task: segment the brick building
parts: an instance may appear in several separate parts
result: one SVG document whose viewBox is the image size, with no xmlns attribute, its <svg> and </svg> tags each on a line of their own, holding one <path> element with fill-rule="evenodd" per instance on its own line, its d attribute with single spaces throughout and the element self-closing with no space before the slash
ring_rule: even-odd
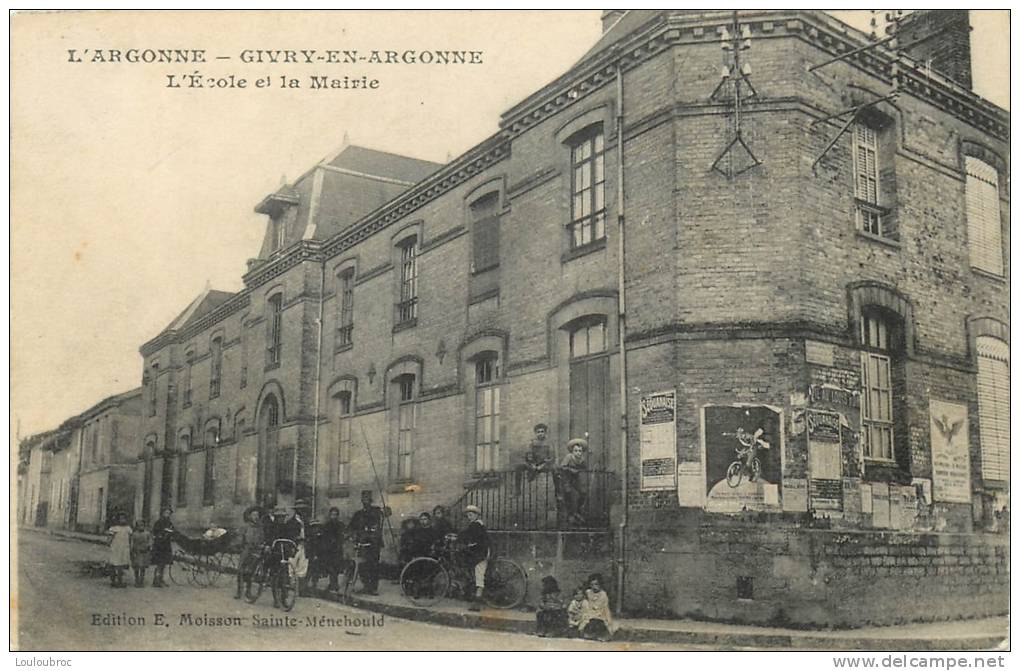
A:
<svg viewBox="0 0 1020 671">
<path fill-rule="evenodd" d="M 481 503 L 503 551 L 526 559 L 535 576 L 551 571 L 567 582 L 596 568 L 614 576 L 625 609 L 759 622 L 854 624 L 1006 612 L 1008 572 L 1008 523 L 1009 227 L 1008 114 L 970 91 L 967 23 L 957 16 L 913 15 L 905 24 L 916 38 L 953 44 L 953 59 L 920 61 L 868 43 L 866 35 L 815 11 L 634 11 L 605 13 L 603 37 L 571 70 L 504 113 L 497 133 L 444 166 L 349 146 L 257 204 L 268 218 L 265 242 L 236 295 L 207 290 L 159 336 L 142 346 L 144 399 L 137 513 L 150 518 L 159 504 L 174 505 L 179 526 L 234 525 L 245 506 L 309 500 L 318 515 L 333 504 L 352 514 L 362 489 L 385 496 L 395 521 L 438 504 Z M 568 439 L 585 437 L 589 443 L 577 510 L 563 511 L 564 486 L 545 474 L 521 484 L 515 473 L 538 421 L 546 424 L 560 459 Z M 949 26 L 924 35 L 926 21 Z"/>
</svg>

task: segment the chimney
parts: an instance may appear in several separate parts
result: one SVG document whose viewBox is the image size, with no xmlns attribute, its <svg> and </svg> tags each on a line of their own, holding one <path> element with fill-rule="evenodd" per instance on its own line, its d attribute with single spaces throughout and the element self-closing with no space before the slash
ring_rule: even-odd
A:
<svg viewBox="0 0 1020 671">
<path fill-rule="evenodd" d="M 604 35 L 628 10 L 604 10 L 601 15 L 602 31 Z"/>
<path fill-rule="evenodd" d="M 968 10 L 918 10 L 906 15 L 900 25 L 897 42 L 911 58 L 967 88 L 972 89 L 972 81 L 969 16 Z"/>
</svg>

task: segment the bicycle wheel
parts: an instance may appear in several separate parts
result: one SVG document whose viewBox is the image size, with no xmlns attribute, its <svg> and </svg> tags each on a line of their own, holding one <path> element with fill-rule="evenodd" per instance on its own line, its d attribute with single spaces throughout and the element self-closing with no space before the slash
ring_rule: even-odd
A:
<svg viewBox="0 0 1020 671">
<path fill-rule="evenodd" d="M 289 560 L 280 567 L 277 578 L 278 590 L 278 597 L 282 610 L 289 612 L 294 607 L 298 593 L 298 578 L 293 564 Z"/>
<path fill-rule="evenodd" d="M 255 567 L 251 575 L 245 582 L 245 598 L 248 603 L 253 604 L 257 601 L 264 589 L 266 578 L 265 568 L 261 561 Z"/>
<path fill-rule="evenodd" d="M 449 574 L 439 561 L 429 557 L 419 557 L 408 563 L 401 572 L 400 583 L 402 593 L 408 600 L 417 605 L 431 605 L 437 603 L 447 595 L 450 585 L 450 578 Z"/>
<path fill-rule="evenodd" d="M 523 568 L 511 560 L 503 558 L 490 559 L 485 578 L 485 584 L 483 592 L 483 599 L 489 606 L 499 609 L 507 609 L 515 607 L 524 601 L 527 591 L 527 577 Z"/>
<path fill-rule="evenodd" d="M 345 581 L 342 593 L 343 599 L 346 604 L 349 600 L 351 589 L 355 586 L 358 578 L 358 562 L 352 559 L 345 569 L 344 571 Z"/>
<path fill-rule="evenodd" d="M 734 461 L 729 466 L 726 473 L 726 481 L 731 488 L 736 488 L 741 482 L 743 474 L 743 469 L 739 461 Z"/>
</svg>

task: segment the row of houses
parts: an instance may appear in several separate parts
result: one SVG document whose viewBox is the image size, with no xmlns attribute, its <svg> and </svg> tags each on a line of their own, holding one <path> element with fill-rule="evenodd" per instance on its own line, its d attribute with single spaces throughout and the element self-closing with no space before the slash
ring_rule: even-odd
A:
<svg viewBox="0 0 1020 671">
<path fill-rule="evenodd" d="M 142 345 L 141 386 L 123 404 L 139 408 L 130 428 L 95 419 L 100 444 L 132 443 L 133 456 L 68 490 L 80 520 L 110 507 L 116 471 L 133 483 L 133 515 L 148 519 L 169 504 L 180 527 L 236 526 L 244 508 L 308 502 L 317 517 L 333 505 L 349 516 L 367 489 L 392 510 L 392 522 L 434 506 L 480 504 L 502 551 L 567 581 L 597 569 L 614 576 L 612 594 L 628 610 L 761 622 L 856 624 L 988 614 L 1007 610 L 1008 545 L 1001 533 L 1009 497 L 1009 114 L 971 92 L 967 11 L 914 12 L 900 27 L 924 48 L 896 52 L 819 11 L 606 11 L 603 36 L 573 68 L 501 115 L 499 131 L 445 166 L 348 144 L 257 204 L 266 221 L 265 239 L 238 292 L 203 291 L 163 332 Z M 43 436 L 28 465 L 28 523 L 64 514 L 55 456 L 87 445 L 88 420 Z M 545 474 L 529 480 L 516 472 L 540 422 L 559 461 L 570 439 L 586 439 L 586 469 L 569 501 L 562 481 Z"/>
<path fill-rule="evenodd" d="M 137 485 L 135 476 L 139 455 L 142 400 L 141 388 L 107 398 L 84 412 L 63 422 L 57 429 L 32 436 L 21 441 L 17 486 L 18 496 L 17 521 L 22 525 L 91 532 L 103 531 L 108 527 L 113 513 L 120 511 L 133 514 Z"/>
</svg>

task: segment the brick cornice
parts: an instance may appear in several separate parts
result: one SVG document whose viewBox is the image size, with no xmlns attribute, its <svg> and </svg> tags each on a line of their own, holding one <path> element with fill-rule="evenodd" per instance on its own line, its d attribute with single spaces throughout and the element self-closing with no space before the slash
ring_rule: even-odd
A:
<svg viewBox="0 0 1020 671">
<path fill-rule="evenodd" d="M 732 13 L 728 11 L 709 11 L 694 15 L 661 13 L 623 40 L 595 54 L 503 114 L 500 125 L 512 138 L 565 108 L 575 104 L 613 80 L 617 63 L 626 71 L 652 58 L 667 48 L 680 45 L 719 42 L 721 29 L 732 24 Z M 750 25 L 755 39 L 793 37 L 801 39 L 833 57 L 869 44 L 864 34 L 817 10 L 774 11 L 752 10 L 740 12 L 740 23 Z M 925 74 L 905 70 L 901 75 L 902 90 L 1001 140 L 1009 138 L 1009 116 L 1007 112 L 964 87 L 937 73 Z M 890 84 L 896 54 L 881 46 L 847 58 L 846 62 Z"/>
</svg>

